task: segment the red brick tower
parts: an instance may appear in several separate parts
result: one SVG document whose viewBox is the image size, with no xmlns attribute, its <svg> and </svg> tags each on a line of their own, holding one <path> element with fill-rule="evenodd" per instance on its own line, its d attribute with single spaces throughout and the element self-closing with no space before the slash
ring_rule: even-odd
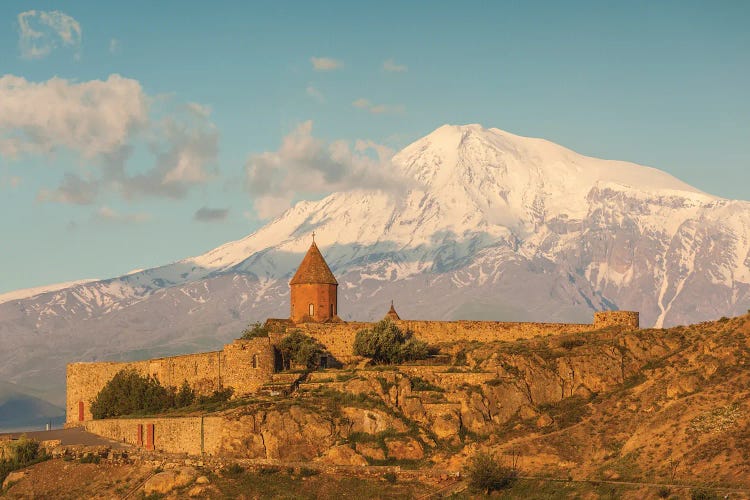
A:
<svg viewBox="0 0 750 500">
<path fill-rule="evenodd" d="M 337 288 L 338 284 L 333 274 L 324 259 L 314 240 L 290 283 L 291 295 L 291 320 L 296 323 L 307 322 L 315 322 L 338 321 L 337 310 Z"/>
</svg>

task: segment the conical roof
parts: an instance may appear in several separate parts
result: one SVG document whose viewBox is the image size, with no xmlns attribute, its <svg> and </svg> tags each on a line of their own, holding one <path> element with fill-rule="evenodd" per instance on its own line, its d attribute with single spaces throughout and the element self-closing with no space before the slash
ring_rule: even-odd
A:
<svg viewBox="0 0 750 500">
<path fill-rule="evenodd" d="M 328 284 L 339 285 L 323 257 L 315 242 L 313 242 L 295 274 L 290 282 L 290 285 L 301 284 Z"/>
<path fill-rule="evenodd" d="M 390 308 L 385 317 L 386 318 L 393 320 L 400 320 L 400 318 L 394 307 L 393 301 L 391 301 L 391 305 Z"/>
</svg>

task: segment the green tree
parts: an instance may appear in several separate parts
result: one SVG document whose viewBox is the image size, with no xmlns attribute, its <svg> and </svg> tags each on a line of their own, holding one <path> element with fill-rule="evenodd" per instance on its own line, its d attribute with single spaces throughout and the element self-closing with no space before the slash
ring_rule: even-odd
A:
<svg viewBox="0 0 750 500">
<path fill-rule="evenodd" d="M 175 391 L 164 388 L 154 376 L 143 376 L 132 370 L 122 370 L 115 375 L 101 390 L 91 404 L 91 411 L 94 418 L 99 419 L 141 413 L 151 414 L 163 411 L 175 406 Z"/>
<path fill-rule="evenodd" d="M 389 319 L 385 319 L 375 324 L 372 328 L 359 330 L 355 337 L 353 354 L 370 358 L 377 364 L 389 364 L 426 358 L 431 353 L 428 344 L 413 337 L 410 332 L 405 333 L 393 322 Z"/>
<path fill-rule="evenodd" d="M 180 389 L 177 393 L 175 397 L 175 406 L 179 407 L 183 407 L 190 406 L 195 400 L 195 393 L 186 380 L 185 380 L 182 385 Z"/>
<path fill-rule="evenodd" d="M 469 481 L 469 486 L 476 491 L 481 491 L 487 494 L 493 491 L 509 488 L 513 483 L 517 476 L 517 471 L 511 468 L 502 466 L 491 454 L 480 452 L 472 456 L 469 460 L 465 468 L 465 472 Z"/>
<path fill-rule="evenodd" d="M 264 337 L 268 337 L 269 331 L 268 327 L 258 322 L 255 323 L 250 325 L 242 332 L 240 339 L 245 340 L 250 340 L 256 338 Z"/>
<path fill-rule="evenodd" d="M 319 363 L 321 355 L 324 351 L 323 347 L 313 338 L 305 334 L 298 330 L 295 330 L 283 338 L 278 347 L 282 357 L 284 365 L 287 366 L 292 363 L 304 366 L 309 369 L 313 369 L 317 367 Z"/>
</svg>

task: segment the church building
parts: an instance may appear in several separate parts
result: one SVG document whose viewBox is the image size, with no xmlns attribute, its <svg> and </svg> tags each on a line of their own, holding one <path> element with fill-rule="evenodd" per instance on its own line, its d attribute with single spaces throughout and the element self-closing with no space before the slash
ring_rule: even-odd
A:
<svg viewBox="0 0 750 500">
<path fill-rule="evenodd" d="M 290 319 L 295 323 L 318 322 L 336 322 L 341 321 L 337 314 L 337 291 L 338 283 L 313 239 L 312 243 L 290 283 L 290 300 L 291 304 Z"/>
</svg>

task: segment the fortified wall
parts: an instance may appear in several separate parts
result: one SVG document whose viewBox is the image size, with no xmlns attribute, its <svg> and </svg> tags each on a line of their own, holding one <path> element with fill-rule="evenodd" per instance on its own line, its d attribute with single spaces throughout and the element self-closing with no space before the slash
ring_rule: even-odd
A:
<svg viewBox="0 0 750 500">
<path fill-rule="evenodd" d="M 142 375 L 155 376 L 163 386 L 180 387 L 185 380 L 197 394 L 206 395 L 225 387 L 232 387 L 236 394 L 251 393 L 270 380 L 274 370 L 274 354 L 269 338 L 257 338 L 250 340 L 237 340 L 218 351 L 130 362 L 106 362 L 72 363 L 67 366 L 66 423 L 71 424 L 91 420 L 92 416 L 90 409 L 91 402 L 106 384 L 121 370 L 133 370 Z"/>
<path fill-rule="evenodd" d="M 411 331 L 415 337 L 430 344 L 470 341 L 490 342 L 497 341 L 512 341 L 540 336 L 551 336 L 581 333 L 609 327 L 618 327 L 636 331 L 639 327 L 639 313 L 630 311 L 606 311 L 595 313 L 593 324 L 474 321 L 438 321 L 394 320 L 395 324 L 404 331 Z M 333 357 L 345 363 L 353 359 L 353 347 L 356 334 L 360 330 L 373 327 L 373 323 L 362 322 L 320 323 L 311 323 L 295 324 L 288 320 L 270 319 L 266 322 L 271 331 L 280 332 L 291 329 L 298 329 L 319 341 Z"/>
</svg>

